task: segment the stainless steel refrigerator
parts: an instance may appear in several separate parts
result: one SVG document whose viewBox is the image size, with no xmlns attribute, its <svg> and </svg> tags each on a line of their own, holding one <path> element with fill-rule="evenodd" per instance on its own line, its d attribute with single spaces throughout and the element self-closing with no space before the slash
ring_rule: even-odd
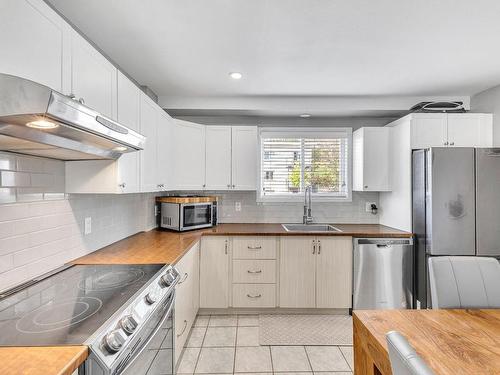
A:
<svg viewBox="0 0 500 375">
<path fill-rule="evenodd" d="M 413 231 L 415 235 L 415 306 L 423 308 L 431 307 L 428 283 L 428 258 L 432 256 L 454 255 L 463 256 L 487 256 L 500 257 L 500 149 L 484 148 L 432 148 L 413 151 Z"/>
</svg>

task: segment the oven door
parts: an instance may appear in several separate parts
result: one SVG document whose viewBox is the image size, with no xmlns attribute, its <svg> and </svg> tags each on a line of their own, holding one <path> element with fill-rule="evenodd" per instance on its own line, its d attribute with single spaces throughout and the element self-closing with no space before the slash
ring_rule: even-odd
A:
<svg viewBox="0 0 500 375">
<path fill-rule="evenodd" d="M 196 229 L 200 228 L 211 227 L 213 218 L 212 215 L 212 203 L 191 203 L 187 204 L 180 204 L 180 230 L 185 230 Z"/>
<path fill-rule="evenodd" d="M 136 344 L 140 347 L 127 363 L 125 363 L 113 374 L 128 375 L 173 375 L 174 371 L 174 341 L 173 328 L 175 292 L 174 290 L 171 296 L 158 311 L 156 311 L 150 319 L 146 323 L 149 334 L 143 341 L 142 345 Z"/>
</svg>

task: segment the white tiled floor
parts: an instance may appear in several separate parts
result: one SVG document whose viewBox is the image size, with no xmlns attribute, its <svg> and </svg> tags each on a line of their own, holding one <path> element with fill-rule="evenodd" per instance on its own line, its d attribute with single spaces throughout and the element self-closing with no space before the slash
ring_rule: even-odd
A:
<svg viewBox="0 0 500 375">
<path fill-rule="evenodd" d="M 349 346 L 259 346 L 259 320 L 257 315 L 213 315 L 211 316 L 198 316 L 193 327 L 178 369 L 177 374 L 211 374 L 264 375 L 276 374 L 281 375 L 352 375 L 353 362 L 353 349 Z"/>
</svg>

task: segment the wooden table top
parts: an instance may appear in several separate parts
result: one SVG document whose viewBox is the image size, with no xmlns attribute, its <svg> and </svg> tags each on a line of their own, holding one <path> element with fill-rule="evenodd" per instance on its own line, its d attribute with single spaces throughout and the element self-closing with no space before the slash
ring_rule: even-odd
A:
<svg viewBox="0 0 500 375">
<path fill-rule="evenodd" d="M 500 309 L 496 310 L 395 310 L 355 311 L 353 317 L 355 336 L 355 343 L 358 338 L 372 358 L 382 374 L 390 374 L 390 363 L 388 357 L 386 339 L 386 333 L 392 330 L 400 331 L 408 340 L 422 358 L 426 361 L 436 374 L 447 374 L 451 375 L 464 374 L 500 374 Z"/>
<path fill-rule="evenodd" d="M 87 357 L 88 350 L 86 346 L 63 346 L 59 347 L 0 347 L 0 374 L 5 375 L 71 375 L 84 361 Z"/>
</svg>

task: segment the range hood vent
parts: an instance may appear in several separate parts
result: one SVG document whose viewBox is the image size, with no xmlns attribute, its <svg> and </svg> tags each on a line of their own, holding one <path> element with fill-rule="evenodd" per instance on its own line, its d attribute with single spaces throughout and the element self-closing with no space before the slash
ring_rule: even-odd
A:
<svg viewBox="0 0 500 375">
<path fill-rule="evenodd" d="M 0 74 L 0 150 L 30 155 L 46 157 L 62 160 L 79 160 L 118 159 L 122 154 L 142 150 L 146 141 L 145 137 L 86 106 L 45 86 L 23 78 L 4 74 Z"/>
</svg>

